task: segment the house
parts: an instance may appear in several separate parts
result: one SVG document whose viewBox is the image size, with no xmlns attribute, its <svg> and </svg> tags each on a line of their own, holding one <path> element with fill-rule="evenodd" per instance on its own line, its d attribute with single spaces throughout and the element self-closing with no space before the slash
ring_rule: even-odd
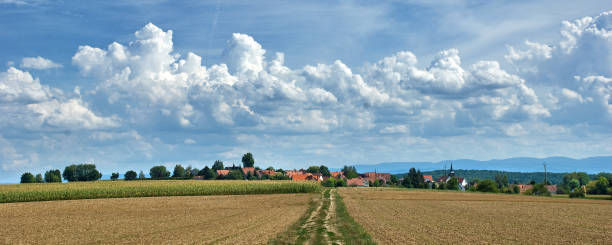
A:
<svg viewBox="0 0 612 245">
<path fill-rule="evenodd" d="M 252 175 L 250 176 L 254 176 L 255 174 L 255 169 L 252 167 L 243 167 L 245 168 L 241 168 L 241 170 L 245 176 L 249 173 Z"/>
<path fill-rule="evenodd" d="M 367 187 L 369 186 L 369 182 L 368 180 L 361 177 L 357 177 L 357 178 L 348 179 L 347 182 L 347 186 L 356 187 Z"/>
<path fill-rule="evenodd" d="M 216 170 L 216 174 L 219 176 L 224 176 L 229 174 L 230 170 Z"/>
<path fill-rule="evenodd" d="M 455 173 L 453 169 L 452 162 L 451 164 L 450 171 L 448 175 L 446 176 L 441 176 L 438 180 L 437 182 L 440 183 L 447 183 L 450 179 L 455 178 L 458 180 L 458 185 L 460 190 L 465 191 L 467 187 L 468 183 L 466 179 L 462 177 L 455 177 Z"/>
<path fill-rule="evenodd" d="M 344 178 L 344 176 L 343 172 L 330 172 L 331 177 L 333 177 L 337 179 L 342 178 Z"/>
<path fill-rule="evenodd" d="M 200 175 L 196 176 L 193 176 L 193 179 L 196 180 L 204 180 L 204 176 L 198 176 Z"/>
<path fill-rule="evenodd" d="M 431 175 L 423 175 L 424 181 L 426 183 L 432 183 L 433 181 L 433 176 Z"/>
<path fill-rule="evenodd" d="M 259 171 L 262 175 L 273 175 L 277 172 L 274 170 L 263 170 Z"/>
<path fill-rule="evenodd" d="M 297 181 L 319 181 L 317 182 L 323 181 L 323 178 L 321 174 L 318 174 L 306 173 L 304 174 L 295 174 L 291 175 L 292 180 Z"/>
<path fill-rule="evenodd" d="M 285 173 L 286 176 L 292 177 L 293 175 L 300 174 L 305 174 L 307 173 L 303 170 L 286 170 Z"/>
<path fill-rule="evenodd" d="M 369 181 L 373 182 L 377 180 L 382 180 L 384 184 L 390 182 L 390 174 L 388 173 L 381 173 L 371 172 L 367 172 L 363 174 L 361 174 L 361 177 L 368 180 Z"/>
</svg>

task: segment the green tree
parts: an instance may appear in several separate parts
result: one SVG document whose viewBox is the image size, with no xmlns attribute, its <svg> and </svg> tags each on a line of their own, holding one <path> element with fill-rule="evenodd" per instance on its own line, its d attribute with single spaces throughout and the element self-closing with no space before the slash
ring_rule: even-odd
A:
<svg viewBox="0 0 612 245">
<path fill-rule="evenodd" d="M 424 186 L 424 178 L 422 173 L 421 173 L 419 169 L 418 171 L 414 168 L 410 168 L 410 169 L 407 175 L 405 176 L 403 182 L 402 180 L 402 185 L 409 188 L 423 188 Z"/>
<path fill-rule="evenodd" d="M 497 174 L 495 177 L 495 181 L 498 189 L 501 189 L 508 186 L 508 179 L 506 175 L 501 174 Z"/>
<path fill-rule="evenodd" d="M 119 173 L 115 172 L 113 174 L 112 172 L 110 179 L 114 181 L 118 179 L 119 177 Z"/>
<path fill-rule="evenodd" d="M 488 179 L 484 180 L 482 180 L 478 182 L 476 189 L 477 191 L 484 192 L 488 192 L 497 193 L 499 192 L 498 187 L 498 183 L 495 182 L 495 181 Z"/>
<path fill-rule="evenodd" d="M 271 171 L 275 170 L 274 167 L 270 166 L 267 168 L 265 169 L 268 170 L 273 170 Z"/>
<path fill-rule="evenodd" d="M 228 175 L 224 176 L 223 180 L 224 179 L 235 180 L 243 180 L 245 177 L 242 171 L 240 170 L 231 170 Z"/>
<path fill-rule="evenodd" d="M 219 170 L 223 170 L 224 168 L 223 162 L 219 160 L 216 160 L 213 165 L 212 168 L 213 171 Z"/>
<path fill-rule="evenodd" d="M 307 170 L 306 171 L 306 172 L 314 174 L 316 174 L 320 173 L 320 167 L 318 166 L 309 166 Z"/>
<path fill-rule="evenodd" d="M 188 166 L 188 167 L 184 169 L 184 177 L 191 178 L 192 178 L 192 171 L 193 169 L 191 165 Z"/>
<path fill-rule="evenodd" d="M 571 179 L 568 184 L 570 191 L 572 191 L 579 187 L 580 187 L 580 182 L 576 179 Z"/>
<path fill-rule="evenodd" d="M 96 168 L 95 164 L 73 164 L 66 167 L 62 175 L 66 180 L 71 182 L 76 181 L 94 181 L 100 179 L 102 175 Z"/>
<path fill-rule="evenodd" d="M 204 171 L 203 172 L 204 179 L 214 179 L 218 176 L 216 176 L 216 172 L 206 166 L 205 167 L 202 171 Z"/>
<path fill-rule="evenodd" d="M 390 180 L 390 181 L 393 185 L 397 185 L 398 181 L 398 179 L 396 175 L 391 175 Z"/>
<path fill-rule="evenodd" d="M 324 165 L 319 166 L 320 172 L 323 176 L 327 177 L 331 176 L 331 175 L 330 171 L 328 167 Z"/>
<path fill-rule="evenodd" d="M 124 178 L 126 181 L 135 180 L 137 176 L 137 173 L 134 171 L 130 170 L 128 171 L 124 174 Z"/>
<path fill-rule="evenodd" d="M 342 169 L 343 175 L 348 179 L 350 179 L 355 178 L 359 176 L 357 172 L 355 167 L 353 166 L 347 166 L 345 165 Z"/>
<path fill-rule="evenodd" d="M 454 177 L 450 177 L 452 178 L 447 182 L 446 188 L 449 190 L 459 190 L 459 186 L 458 179 Z"/>
<path fill-rule="evenodd" d="M 25 172 L 27 173 L 22 174 L 21 179 L 21 183 L 34 183 L 36 181 L 34 175 L 33 175 L 29 172 Z"/>
<path fill-rule="evenodd" d="M 138 177 L 140 179 L 145 179 L 146 177 L 143 171 L 141 170 Z"/>
<path fill-rule="evenodd" d="M 176 177 L 180 178 L 185 177 L 185 173 L 186 173 L 185 169 L 181 166 L 183 165 L 177 164 L 179 165 L 175 165 L 175 166 L 172 177 Z"/>
<path fill-rule="evenodd" d="M 255 162 L 254 158 L 253 157 L 252 153 L 248 152 L 249 153 L 244 154 L 242 158 L 242 162 L 244 167 L 253 167 Z"/>
<path fill-rule="evenodd" d="M 55 182 L 59 182 L 63 181 L 60 179 L 62 178 L 60 170 L 56 169 L 57 170 L 50 170 L 45 172 L 44 176 L 45 182 L 50 183 Z"/>
<path fill-rule="evenodd" d="M 40 173 L 36 175 L 35 178 L 36 183 L 43 183 L 43 179 L 42 174 L 41 175 Z"/>
<path fill-rule="evenodd" d="M 170 176 L 170 172 L 167 170 L 165 166 L 161 165 L 157 166 L 155 166 L 150 169 L 150 177 L 154 179 L 166 178 Z"/>
<path fill-rule="evenodd" d="M 600 177 L 595 186 L 596 192 L 596 194 L 607 194 L 608 192 L 608 187 L 609 183 L 607 178 L 603 177 Z"/>
</svg>

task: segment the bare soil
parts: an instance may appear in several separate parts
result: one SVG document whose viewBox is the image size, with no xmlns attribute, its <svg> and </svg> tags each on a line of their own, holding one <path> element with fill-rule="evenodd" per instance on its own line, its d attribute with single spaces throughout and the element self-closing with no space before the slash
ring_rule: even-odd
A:
<svg viewBox="0 0 612 245">
<path fill-rule="evenodd" d="M 99 244 L 103 243 L 122 244 L 134 243 L 139 244 L 266 244 L 269 239 L 284 231 L 302 215 L 306 212 L 309 202 L 315 194 L 276 194 L 270 195 L 200 196 L 98 199 L 18 203 L 10 203 L 0 204 L 0 243 L 9 244 Z"/>
<path fill-rule="evenodd" d="M 473 243 L 480 244 L 610 244 L 612 240 L 612 200 L 582 200 L 518 195 L 450 192 L 442 191 L 414 190 L 383 188 L 341 188 L 339 191 L 351 216 L 364 227 L 378 244 L 469 244 Z"/>
</svg>

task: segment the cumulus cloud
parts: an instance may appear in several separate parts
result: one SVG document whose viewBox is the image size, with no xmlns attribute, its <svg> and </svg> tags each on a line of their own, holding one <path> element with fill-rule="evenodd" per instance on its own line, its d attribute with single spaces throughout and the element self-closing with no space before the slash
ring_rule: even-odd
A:
<svg viewBox="0 0 612 245">
<path fill-rule="evenodd" d="M 213 141 L 220 137 L 236 145 L 214 148 L 218 156 L 237 158 L 248 149 L 272 146 L 285 150 L 294 149 L 302 139 L 308 142 L 298 151 L 322 154 L 337 154 L 340 149 L 351 149 L 358 144 L 366 152 L 364 145 L 371 145 L 379 151 L 392 151 L 400 146 L 388 145 L 389 138 L 399 138 L 394 142 L 411 146 L 426 145 L 428 149 L 418 149 L 431 155 L 439 137 L 472 141 L 498 137 L 515 140 L 519 143 L 532 144 L 519 141 L 536 134 L 555 140 L 551 135 L 587 134 L 596 130 L 608 132 L 612 117 L 612 76 L 610 56 L 610 12 L 562 23 L 562 39 L 552 45 L 526 41 L 524 47 L 508 46 L 507 63 L 484 59 L 465 65 L 458 49 L 441 50 L 432 60 L 421 61 L 411 51 L 401 51 L 359 68 L 351 68 L 340 60 L 294 68 L 286 66 L 284 53 L 269 54 L 251 35 L 237 33 L 231 35 L 222 54 L 223 63 L 204 66 L 201 57 L 194 53 L 179 54 L 174 50 L 173 33 L 150 23 L 135 32 L 130 41 L 125 43 L 112 42 L 106 47 L 81 46 L 71 59 L 82 75 L 96 80 L 95 88 L 81 92 L 77 87 L 71 94 L 45 85 L 28 73 L 12 67 L 0 74 L 0 125 L 31 130 L 52 129 L 79 129 L 88 135 L 84 138 L 106 145 L 127 141 L 139 149 L 134 151 L 152 158 L 155 144 L 168 151 L 180 151 L 180 142 L 186 145 L 211 144 L 192 135 L 203 133 L 220 134 L 209 137 Z M 17 166 L 29 158 L 14 152 L 6 152 L 11 155 L 10 166 Z M 322 142 L 335 147 L 316 150 L 315 145 Z M 291 141 L 269 143 L 276 137 Z M 95 112 L 90 108 L 96 108 L 113 114 Z M 446 150 L 456 151 L 449 145 Z"/>
<path fill-rule="evenodd" d="M 61 90 L 53 88 L 41 84 L 38 78 L 33 78 L 31 74 L 12 67 L 5 72 L 0 72 L 0 112 L 2 112 L 1 118 L 6 119 L 0 124 L 16 126 L 20 128 L 37 129 L 42 129 L 46 127 L 50 127 L 64 129 L 93 129 L 114 127 L 118 126 L 118 118 L 114 117 L 101 117 L 94 114 L 80 98 L 67 98 Z"/>
<path fill-rule="evenodd" d="M 40 56 L 36 57 L 27 57 L 23 58 L 21 64 L 21 68 L 42 70 L 62 67 L 62 65 L 56 63 L 48 59 L 47 59 Z"/>
<path fill-rule="evenodd" d="M 510 48 L 506 59 L 515 66 L 516 70 L 528 80 L 546 87 L 550 90 L 546 107 L 550 109 L 552 116 L 546 120 L 552 124 L 571 125 L 582 125 L 586 123 L 593 125 L 603 125 L 611 123 L 612 116 L 609 105 L 610 87 L 609 79 L 612 75 L 612 11 L 606 11 L 594 17 L 587 16 L 573 21 L 563 21 L 560 32 L 562 37 L 557 43 L 549 44 L 544 44 L 533 42 L 526 42 L 526 47 L 522 49 Z"/>
<path fill-rule="evenodd" d="M 377 127 L 377 121 L 389 121 L 388 115 L 417 123 L 398 126 L 408 133 L 411 127 L 422 133 L 427 124 L 437 120 L 451 120 L 444 125 L 451 127 L 448 132 L 466 133 L 465 128 L 549 116 L 548 110 L 541 105 L 535 92 L 520 77 L 508 73 L 495 61 L 480 61 L 465 69 L 457 49 L 442 50 L 426 69 L 419 68 L 417 57 L 409 51 L 402 51 L 363 68 L 360 75 L 339 60 L 329 64 L 308 65 L 300 69 L 292 69 L 284 66 L 284 54 L 278 53 L 271 59 L 267 58 L 265 49 L 249 35 L 236 33 L 232 35 L 223 52 L 223 63 L 206 67 L 201 64 L 202 57 L 192 53 L 182 56 L 173 52 L 172 30 L 165 31 L 150 23 L 134 34 L 134 41 L 127 44 L 112 43 L 105 49 L 82 45 L 73 57 L 73 63 L 78 66 L 83 74 L 97 77 L 102 81 L 96 90 L 107 94 L 109 104 L 119 104 L 131 111 L 123 116 L 142 115 L 154 117 L 160 114 L 175 122 L 175 126 L 181 128 L 215 128 L 252 129 L 265 132 L 305 132 L 318 133 L 340 131 L 367 131 Z M 438 116 L 439 111 L 447 114 Z"/>
</svg>

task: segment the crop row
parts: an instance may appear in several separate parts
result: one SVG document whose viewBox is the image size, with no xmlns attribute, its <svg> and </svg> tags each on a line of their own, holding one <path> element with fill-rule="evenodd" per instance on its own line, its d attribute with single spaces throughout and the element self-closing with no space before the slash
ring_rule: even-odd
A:
<svg viewBox="0 0 612 245">
<path fill-rule="evenodd" d="M 271 181 L 209 181 L 187 180 L 157 180 L 155 181 L 105 181 L 35 184 L 7 185 L 0 186 L 0 203 L 17 202 L 63 200 L 82 199 L 109 198 L 142 197 L 169 196 L 227 195 L 264 194 L 307 193 L 320 191 L 321 187 L 319 183 L 315 182 Z"/>
</svg>

